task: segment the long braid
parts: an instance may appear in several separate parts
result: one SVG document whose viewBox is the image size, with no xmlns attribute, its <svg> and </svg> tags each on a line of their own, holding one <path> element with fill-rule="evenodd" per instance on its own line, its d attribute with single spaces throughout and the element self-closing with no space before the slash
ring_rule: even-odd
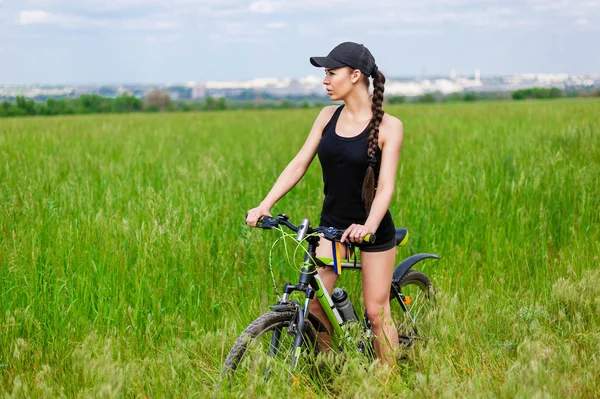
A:
<svg viewBox="0 0 600 399">
<path fill-rule="evenodd" d="M 373 76 L 372 114 L 372 118 L 369 124 L 368 150 L 369 164 L 365 176 L 362 189 L 362 199 L 368 214 L 370 211 L 375 194 L 375 176 L 374 169 L 377 162 L 376 157 L 378 146 L 379 127 L 384 115 L 382 107 L 384 96 L 384 86 L 386 79 L 382 72 L 376 69 Z"/>
</svg>

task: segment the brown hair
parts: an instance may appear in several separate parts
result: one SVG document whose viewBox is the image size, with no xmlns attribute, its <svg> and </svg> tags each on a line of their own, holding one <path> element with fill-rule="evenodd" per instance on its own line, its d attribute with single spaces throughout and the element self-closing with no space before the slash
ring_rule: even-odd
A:
<svg viewBox="0 0 600 399">
<path fill-rule="evenodd" d="M 368 150 L 369 164 L 364 178 L 362 190 L 362 199 L 368 214 L 369 213 L 375 194 L 375 175 L 374 170 L 377 163 L 376 155 L 378 148 L 379 127 L 384 115 L 382 108 L 383 100 L 384 86 L 386 79 L 382 72 L 376 69 L 372 75 L 373 79 L 372 112 L 372 118 L 369 124 Z M 366 80 L 368 84 L 368 77 L 365 76 Z"/>
</svg>

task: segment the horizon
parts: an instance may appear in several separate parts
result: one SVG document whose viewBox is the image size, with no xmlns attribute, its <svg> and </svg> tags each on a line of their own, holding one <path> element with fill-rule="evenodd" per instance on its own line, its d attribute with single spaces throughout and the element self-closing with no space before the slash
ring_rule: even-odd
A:
<svg viewBox="0 0 600 399">
<path fill-rule="evenodd" d="M 289 76 L 280 78 L 264 76 L 252 77 L 244 80 L 236 79 L 229 79 L 201 81 L 160 81 L 138 82 L 134 81 L 106 82 L 51 82 L 47 83 L 43 82 L 21 83 L 4 83 L 0 81 L 0 87 L 21 86 L 75 86 L 79 87 L 94 86 L 185 86 L 191 83 L 198 84 L 220 82 L 245 82 L 257 80 L 269 80 L 273 79 L 282 80 L 299 80 L 309 77 L 320 77 L 314 75 L 296 76 Z M 505 77 L 533 75 L 538 76 L 562 75 L 577 76 L 587 76 L 600 77 L 600 73 L 569 74 L 565 72 L 523 72 L 521 73 L 493 74 L 486 74 L 481 73 L 481 79 L 492 78 L 501 78 Z M 452 79 L 449 72 L 444 74 L 410 75 L 386 75 L 386 79 L 390 81 L 402 79 L 425 80 L 442 79 Z M 473 73 L 456 73 L 455 78 L 472 78 L 475 74 L 473 70 Z"/>
</svg>

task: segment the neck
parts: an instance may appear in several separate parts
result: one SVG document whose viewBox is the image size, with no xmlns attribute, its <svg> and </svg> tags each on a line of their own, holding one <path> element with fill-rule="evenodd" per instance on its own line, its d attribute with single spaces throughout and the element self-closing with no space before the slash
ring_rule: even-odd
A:
<svg viewBox="0 0 600 399">
<path fill-rule="evenodd" d="M 369 94 L 368 90 L 354 90 L 346 96 L 343 100 L 344 101 L 347 114 L 353 119 L 358 121 L 362 121 L 371 118 L 372 114 L 372 109 L 371 111 L 372 103 L 371 97 Z"/>
</svg>

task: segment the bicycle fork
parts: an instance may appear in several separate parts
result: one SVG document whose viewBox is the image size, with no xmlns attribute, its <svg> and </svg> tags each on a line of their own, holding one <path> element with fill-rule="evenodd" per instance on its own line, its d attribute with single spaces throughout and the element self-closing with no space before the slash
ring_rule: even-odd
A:
<svg viewBox="0 0 600 399">
<path fill-rule="evenodd" d="M 296 317 L 297 321 L 296 335 L 294 340 L 293 353 L 290 366 L 293 372 L 297 365 L 302 349 L 303 339 L 306 328 L 306 320 L 308 317 L 310 302 L 314 296 L 314 291 L 312 288 L 308 288 L 306 292 L 306 296 L 303 308 L 298 308 Z"/>
<path fill-rule="evenodd" d="M 309 317 L 310 307 L 310 301 L 315 297 L 315 290 L 300 283 L 297 287 L 288 283 L 284 287 L 284 295 L 278 305 L 270 307 L 276 311 L 295 311 L 295 317 L 291 320 L 289 325 L 274 330 L 271 337 L 268 353 L 269 357 L 274 357 L 278 354 L 281 335 L 283 333 L 294 332 L 294 343 L 292 349 L 292 356 L 290 360 L 290 365 L 293 371 L 295 369 L 302 351 L 302 346 L 304 343 L 304 338 L 307 327 L 306 321 Z M 294 291 L 303 291 L 305 295 L 304 307 L 297 301 L 288 299 L 289 294 Z"/>
</svg>

